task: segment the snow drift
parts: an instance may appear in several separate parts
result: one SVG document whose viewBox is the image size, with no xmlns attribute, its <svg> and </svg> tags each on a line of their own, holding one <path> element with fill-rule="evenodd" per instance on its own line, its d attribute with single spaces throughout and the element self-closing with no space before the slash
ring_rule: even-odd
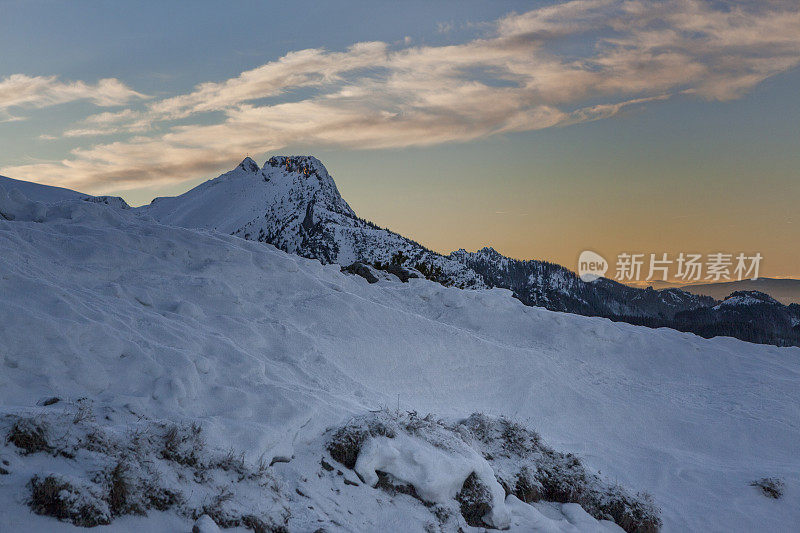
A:
<svg viewBox="0 0 800 533">
<path fill-rule="evenodd" d="M 374 283 L 341 273 L 338 267 L 289 255 L 268 245 L 208 231 L 163 226 L 143 213 L 70 198 L 57 203 L 35 202 L 15 192 L 2 196 L 3 210 L 14 215 L 0 220 L 0 397 L 5 435 L 18 418 L 42 422 L 54 432 L 45 443 L 75 451 L 72 458 L 35 452 L 25 456 L 15 444 L 4 441 L 0 453 L 5 474 L 0 476 L 0 522 L 6 530 L 53 530 L 72 526 L 28 513 L 29 479 L 55 476 L 51 487 L 135 457 L 124 448 L 141 424 L 149 439 L 140 451 L 164 461 L 162 479 L 191 480 L 195 467 L 163 456 L 167 428 L 202 426 L 204 452 L 196 457 L 199 464 L 219 464 L 219 455 L 231 449 L 251 473 L 264 463 L 276 481 L 275 519 L 285 505 L 294 513 L 285 522 L 289 530 L 329 530 L 426 529 L 432 511 L 406 495 L 382 496 L 345 468 L 320 469 L 326 431 L 368 411 L 390 408 L 461 419 L 475 412 L 509 416 L 537 430 L 555 448 L 576 452 L 587 466 L 632 491 L 648 491 L 662 510 L 665 531 L 708 530 L 714 531 L 781 530 L 800 522 L 800 349 L 754 345 L 726 338 L 708 340 L 670 330 L 654 330 L 523 306 L 505 290 L 464 291 L 421 280 Z M 524 530 L 557 526 L 564 531 L 608 526 L 571 507 L 533 507 L 509 495 L 490 522 Z M 369 477 L 370 468 L 407 472 L 409 446 L 393 452 L 380 440 L 356 470 Z M 189 529 L 188 517 L 154 510 L 146 518 L 127 517 L 111 522 L 111 529 Z M 262 487 L 256 479 L 232 499 L 217 502 L 222 512 L 238 504 L 241 528 L 248 503 Z M 750 482 L 765 477 L 781 478 L 785 485 L 781 500 L 766 499 Z M 85 432 L 103 436 L 115 445 L 95 453 L 78 444 Z M 209 473 L 216 487 L 239 483 L 235 468 Z M 92 403 L 92 421 L 77 416 L 80 402 Z M 406 480 L 425 490 L 424 470 Z M 192 508 L 213 512 L 215 501 L 198 501 Z M 453 485 L 435 485 L 432 495 L 451 494 Z M 473 471 L 485 468 L 472 456 Z M 436 457 L 416 461 L 422 468 Z"/>
</svg>

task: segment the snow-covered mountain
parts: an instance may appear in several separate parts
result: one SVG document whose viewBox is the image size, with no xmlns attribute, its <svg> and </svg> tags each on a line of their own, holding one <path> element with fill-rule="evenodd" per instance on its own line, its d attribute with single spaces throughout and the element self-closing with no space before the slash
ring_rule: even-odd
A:
<svg viewBox="0 0 800 533">
<path fill-rule="evenodd" d="M 592 316 L 619 317 L 658 317 L 671 318 L 678 312 L 712 305 L 716 302 L 713 298 L 695 295 L 678 289 L 653 290 L 633 288 L 605 278 L 589 283 L 582 281 L 575 273 L 560 265 L 544 261 L 511 259 L 502 255 L 494 249 L 487 247 L 471 254 L 462 249 L 452 253 L 449 257 L 461 262 L 480 275 L 488 286 L 511 289 L 516 297 L 527 305 L 544 307 L 548 309 Z"/>
<path fill-rule="evenodd" d="M 525 306 L 503 289 L 465 291 L 421 279 L 369 282 L 339 269 L 233 236 L 160 224 L 142 210 L 127 210 L 78 198 L 51 203 L 0 190 L 0 492 L 0 530 L 13 532 L 72 531 L 74 524 L 106 524 L 101 531 L 183 531 L 235 527 L 261 531 L 481 531 L 490 526 L 519 531 L 620 531 L 610 518 L 631 532 L 659 506 L 664 531 L 785 531 L 800 523 L 800 349 L 748 344 L 731 338 L 706 339 L 668 329 L 657 330 Z M 750 483 L 771 477 L 784 496 L 774 500 Z M 636 492 L 652 493 L 652 505 Z"/>
<path fill-rule="evenodd" d="M 272 244 L 288 252 L 346 266 L 356 262 L 385 265 L 400 256 L 404 266 L 421 270 L 425 276 L 450 285 L 467 288 L 499 287 L 509 289 L 524 303 L 554 310 L 597 316 L 672 317 L 676 312 L 715 304 L 712 298 L 693 295 L 680 290 L 658 291 L 631 288 L 606 279 L 593 283 L 585 283 L 567 268 L 541 261 L 523 261 L 507 258 L 489 247 L 472 254 L 461 250 L 445 256 L 433 252 L 411 240 L 359 218 L 341 196 L 331 176 L 319 160 L 310 156 L 274 156 L 261 168 L 248 157 L 236 168 L 177 197 L 156 199 L 144 209 L 159 221 L 185 227 L 210 229 Z"/>
<path fill-rule="evenodd" d="M 261 169 L 252 159 L 247 158 L 233 170 L 203 184 L 177 197 L 157 198 L 148 206 L 142 209 L 161 222 L 184 227 L 210 229 L 252 240 L 272 244 L 285 251 L 329 263 L 344 265 L 360 262 L 388 264 L 397 253 L 401 252 L 410 266 L 423 265 L 439 271 L 448 284 L 468 288 L 481 288 L 485 286 L 480 276 L 465 266 L 431 251 L 411 240 L 359 218 L 341 196 L 333 179 L 320 161 L 312 156 L 276 156 L 270 158 Z"/>
<path fill-rule="evenodd" d="M 674 321 L 679 329 L 690 330 L 706 337 L 725 335 L 732 336 L 753 342 L 773 344 L 781 346 L 800 346 L 800 304 L 784 305 L 767 294 L 757 291 L 735 291 L 716 306 L 684 311 L 676 314 Z"/>
<path fill-rule="evenodd" d="M 589 316 L 599 316 L 651 327 L 669 327 L 705 336 L 726 335 L 754 342 L 764 342 L 779 345 L 800 345 L 800 333 L 792 327 L 794 311 L 788 307 L 764 315 L 764 324 L 759 324 L 759 315 L 723 312 L 714 298 L 676 288 L 658 289 L 632 287 L 604 278 L 588 283 L 563 266 L 539 260 L 519 260 L 507 257 L 488 247 L 471 253 L 462 249 L 445 256 L 434 252 L 411 240 L 358 217 L 339 192 L 333 179 L 321 162 L 312 156 L 273 156 L 261 168 L 249 157 L 233 170 L 176 197 L 158 198 L 140 210 L 167 224 L 211 230 L 272 244 L 285 251 L 345 267 L 348 272 L 359 273 L 374 281 L 382 274 L 374 269 L 401 268 L 400 277 L 418 276 L 461 288 L 502 288 L 511 290 L 514 296 L 527 305 Z"/>
</svg>

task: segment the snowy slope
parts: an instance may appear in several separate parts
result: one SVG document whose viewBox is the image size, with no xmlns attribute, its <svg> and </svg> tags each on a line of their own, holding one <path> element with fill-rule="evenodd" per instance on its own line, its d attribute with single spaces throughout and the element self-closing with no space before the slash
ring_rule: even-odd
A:
<svg viewBox="0 0 800 533">
<path fill-rule="evenodd" d="M 16 191 L 23 197 L 28 200 L 49 203 L 67 200 L 81 200 L 109 205 L 124 209 L 130 209 L 127 204 L 121 197 L 105 196 L 94 196 L 63 188 L 44 185 L 0 176 L 0 194 L 9 195 Z"/>
<path fill-rule="evenodd" d="M 12 190 L 17 189 L 29 199 L 45 202 L 54 202 L 64 200 L 85 198 L 87 195 L 68 189 L 44 185 L 26 181 L 18 180 L 2 176 L 0 176 L 0 190 L 8 193 Z"/>
<path fill-rule="evenodd" d="M 338 267 L 290 255 L 264 244 L 218 233 L 169 227 L 156 222 L 143 212 L 79 201 L 48 205 L 26 203 L 17 198 L 4 198 L 15 220 L 0 220 L 0 400 L 3 431 L 8 415 L 26 413 L 45 420 L 49 413 L 67 413 L 84 398 L 93 404 L 93 418 L 113 435 L 140 435 L 138 427 L 152 420 L 202 424 L 208 447 L 244 451 L 246 461 L 291 459 L 269 467 L 290 511 L 289 530 L 313 531 L 320 515 L 336 521 L 324 524 L 328 531 L 399 529 L 422 530 L 427 509 L 403 494 L 390 498 L 353 478 L 320 469 L 321 435 L 355 416 L 387 406 L 456 419 L 474 412 L 509 416 L 535 429 L 555 448 L 577 452 L 588 466 L 628 488 L 650 492 L 662 510 L 665 531 L 786 531 L 800 522 L 800 349 L 754 345 L 727 338 L 708 340 L 666 329 L 655 330 L 524 306 L 504 289 L 465 291 L 421 280 L 369 284 L 360 277 L 341 274 Z M 25 476 L 58 468 L 73 476 L 84 467 L 81 454 L 72 459 L 21 456 L 7 443 L 0 451 L 11 473 L 0 477 L 0 524 L 10 531 L 69 529 L 68 525 L 27 512 Z M 516 502 L 510 496 L 505 505 L 515 529 L 539 527 L 565 531 L 607 527 L 584 514 L 568 523 L 574 507 L 551 511 Z M 148 518 L 122 517 L 109 527 L 114 530 L 190 528 L 191 521 L 172 514 L 151 512 Z M 764 476 L 782 477 L 786 486 L 782 500 L 767 499 L 748 483 Z M 51 407 L 36 406 L 54 395 L 62 400 Z"/>
</svg>

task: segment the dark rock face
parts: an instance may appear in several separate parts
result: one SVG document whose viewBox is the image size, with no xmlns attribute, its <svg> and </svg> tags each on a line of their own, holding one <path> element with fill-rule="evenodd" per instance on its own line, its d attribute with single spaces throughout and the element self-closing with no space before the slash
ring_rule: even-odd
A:
<svg viewBox="0 0 800 533">
<path fill-rule="evenodd" d="M 88 196 L 82 199 L 88 202 L 108 205 L 122 209 L 127 210 L 132 208 L 128 205 L 123 198 L 114 196 Z"/>
<path fill-rule="evenodd" d="M 360 262 L 356 262 L 352 264 L 341 269 L 344 272 L 357 275 L 362 277 L 367 280 L 370 284 L 375 283 L 379 280 L 372 272 L 369 267 Z"/>
<path fill-rule="evenodd" d="M 409 279 L 419 278 L 421 276 L 413 270 L 397 265 L 391 264 L 386 269 L 386 271 L 398 277 L 402 283 L 407 283 Z"/>
</svg>

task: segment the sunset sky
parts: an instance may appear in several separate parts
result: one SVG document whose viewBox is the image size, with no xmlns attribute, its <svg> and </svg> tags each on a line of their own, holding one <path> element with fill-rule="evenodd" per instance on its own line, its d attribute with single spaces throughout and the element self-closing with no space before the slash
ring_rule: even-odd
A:
<svg viewBox="0 0 800 533">
<path fill-rule="evenodd" d="M 0 14 L 0 175 L 95 193 L 121 195 L 133 205 L 147 203 L 155 196 L 177 194 L 236 165 L 248 153 L 261 165 L 273 153 L 311 153 L 323 161 L 357 214 L 442 252 L 491 246 L 509 256 L 550 260 L 574 268 L 581 250 L 592 249 L 612 260 L 619 253 L 762 253 L 761 276 L 800 277 L 800 9 L 797 0 L 739 2 L 578 0 L 570 2 L 191 2 L 102 3 L 4 0 Z"/>
</svg>

